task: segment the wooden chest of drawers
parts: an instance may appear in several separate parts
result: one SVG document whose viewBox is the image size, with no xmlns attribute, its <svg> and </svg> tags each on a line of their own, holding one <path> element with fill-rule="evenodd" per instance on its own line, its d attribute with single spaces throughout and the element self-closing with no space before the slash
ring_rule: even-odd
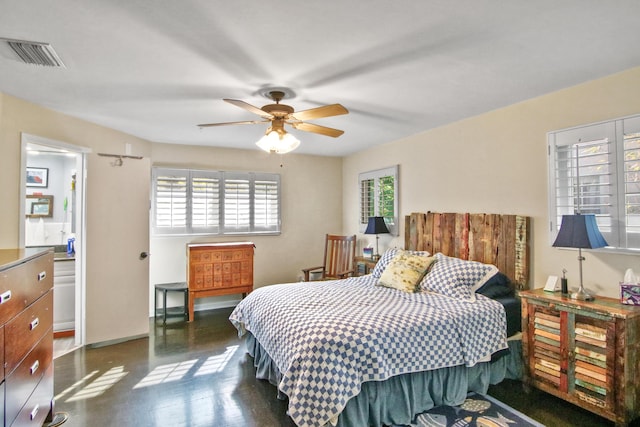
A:
<svg viewBox="0 0 640 427">
<path fill-rule="evenodd" d="M 53 290 L 53 252 L 48 250 L 1 249 L 0 257 L 0 362 L 1 392 L 3 413 L 0 424 L 7 426 L 41 426 L 46 419 L 50 419 L 53 413 Z"/>
<path fill-rule="evenodd" d="M 253 266 L 254 244 L 249 242 L 231 243 L 203 243 L 187 245 L 189 304 L 189 321 L 193 321 L 195 299 L 198 298 L 231 294 L 241 294 L 245 295 L 253 290 Z"/>
</svg>

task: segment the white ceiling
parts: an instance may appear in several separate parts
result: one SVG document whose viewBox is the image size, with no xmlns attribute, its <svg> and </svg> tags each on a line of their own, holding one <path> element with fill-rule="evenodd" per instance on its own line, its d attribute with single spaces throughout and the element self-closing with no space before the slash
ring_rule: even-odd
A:
<svg viewBox="0 0 640 427">
<path fill-rule="evenodd" d="M 260 118 L 221 99 L 240 99 L 259 107 L 270 102 L 258 94 L 266 86 L 290 87 L 298 96 L 285 101 L 298 111 L 339 102 L 351 111 L 348 115 L 319 119 L 310 122 L 346 131 L 339 139 L 288 129 L 302 141 L 298 153 L 341 156 L 511 104 L 640 65 L 640 1 L 564 0 L 370 0 L 278 1 L 148 0 L 0 0 L 0 37 L 51 43 L 67 68 L 43 67 L 21 63 L 5 43 L 0 43 L 0 91 L 67 114 L 157 142 L 257 149 L 255 142 L 265 133 L 265 124 L 198 129 L 199 123 L 251 120 Z"/>
</svg>

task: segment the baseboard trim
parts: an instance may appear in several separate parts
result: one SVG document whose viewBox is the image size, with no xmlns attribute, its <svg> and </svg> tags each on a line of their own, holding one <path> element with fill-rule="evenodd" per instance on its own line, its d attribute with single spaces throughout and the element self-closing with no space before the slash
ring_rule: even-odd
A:
<svg viewBox="0 0 640 427">
<path fill-rule="evenodd" d="M 237 300 L 229 300 L 217 302 L 209 302 L 198 304 L 194 307 L 194 311 L 200 311 L 216 309 L 234 307 L 242 300 L 240 299 Z"/>
<path fill-rule="evenodd" d="M 216 309 L 235 307 L 242 299 L 236 299 L 234 300 L 228 300 L 209 302 L 199 302 L 197 301 L 194 307 L 194 312 Z M 153 311 L 149 313 L 149 318 L 160 317 L 162 315 L 154 316 Z M 168 306 L 168 309 L 175 307 L 182 307 L 178 305 L 179 306 Z"/>
<path fill-rule="evenodd" d="M 88 344 L 87 343 L 86 347 L 91 348 L 97 348 L 117 344 L 125 342 L 142 338 L 148 338 L 150 334 L 142 334 L 134 336 L 127 337 L 110 340 Z"/>
</svg>

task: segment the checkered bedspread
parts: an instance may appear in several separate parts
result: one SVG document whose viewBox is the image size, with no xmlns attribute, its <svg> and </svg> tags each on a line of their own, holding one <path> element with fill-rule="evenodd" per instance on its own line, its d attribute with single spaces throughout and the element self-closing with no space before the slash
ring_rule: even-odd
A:
<svg viewBox="0 0 640 427">
<path fill-rule="evenodd" d="M 283 376 L 278 388 L 289 397 L 289 414 L 298 426 L 322 426 L 339 415 L 349 399 L 358 394 L 363 382 L 384 380 L 396 375 L 459 365 L 472 366 L 494 352 L 507 348 L 505 311 L 502 305 L 480 295 L 475 303 L 461 302 L 438 294 L 422 293 L 407 293 L 374 285 L 377 279 L 369 275 L 337 281 L 314 282 L 274 285 L 256 289 L 235 308 L 229 318 L 241 336 L 250 331 L 273 360 Z"/>
</svg>

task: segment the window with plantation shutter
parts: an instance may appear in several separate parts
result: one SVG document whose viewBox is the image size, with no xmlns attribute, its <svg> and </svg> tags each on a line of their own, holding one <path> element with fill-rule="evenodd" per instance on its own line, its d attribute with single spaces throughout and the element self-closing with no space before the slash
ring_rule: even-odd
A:
<svg viewBox="0 0 640 427">
<path fill-rule="evenodd" d="M 640 249 L 640 115 L 548 133 L 549 151 L 550 241 L 554 240 L 561 223 L 562 215 L 578 213 L 592 214 L 596 216 L 598 227 L 605 238 L 610 248 L 626 250 L 631 249 Z"/>
<path fill-rule="evenodd" d="M 243 172 L 233 172 L 159 168 L 153 168 L 153 196 L 152 221 L 154 234 L 217 234 L 222 235 L 245 234 L 272 234 L 280 232 L 280 176 L 276 174 Z"/>
<path fill-rule="evenodd" d="M 397 235 L 399 230 L 398 221 L 398 165 L 388 168 L 366 172 L 359 175 L 360 210 L 359 217 L 360 231 L 364 232 L 368 222 L 368 218 L 372 216 L 383 216 L 386 224 L 391 234 Z"/>
</svg>

